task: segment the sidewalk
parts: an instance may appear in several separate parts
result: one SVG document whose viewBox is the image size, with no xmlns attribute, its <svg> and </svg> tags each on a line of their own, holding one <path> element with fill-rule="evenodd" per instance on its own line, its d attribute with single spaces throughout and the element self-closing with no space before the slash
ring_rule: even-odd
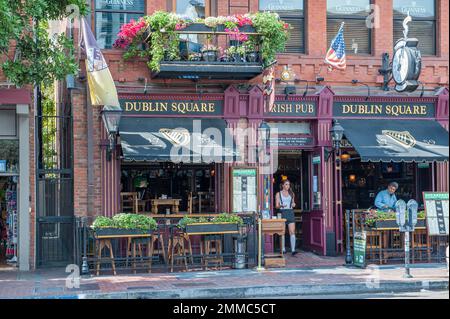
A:
<svg viewBox="0 0 450 319">
<path fill-rule="evenodd" d="M 411 279 L 403 278 L 404 269 L 399 266 L 370 266 L 366 269 L 348 268 L 344 266 L 294 269 L 275 269 L 258 272 L 254 270 L 233 270 L 160 274 L 142 274 L 81 278 L 79 288 L 69 289 L 66 285 L 67 274 L 61 269 L 57 269 L 25 273 L 9 270 L 0 270 L 0 298 L 74 298 L 78 299 L 121 298 L 162 298 L 166 299 L 187 298 L 255 298 L 312 295 L 320 295 L 347 294 L 352 294 L 430 290 L 447 290 L 449 278 L 446 265 L 441 264 L 413 265 L 410 273 L 415 277 Z"/>
</svg>

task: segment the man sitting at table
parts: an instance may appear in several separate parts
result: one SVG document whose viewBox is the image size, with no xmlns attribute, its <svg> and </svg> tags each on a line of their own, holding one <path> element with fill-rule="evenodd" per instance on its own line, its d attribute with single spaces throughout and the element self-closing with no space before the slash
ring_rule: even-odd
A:
<svg viewBox="0 0 450 319">
<path fill-rule="evenodd" d="M 398 188 L 398 183 L 394 182 L 389 183 L 389 184 L 387 189 L 380 191 L 377 195 L 375 199 L 375 205 L 378 209 L 383 210 L 395 210 L 395 204 L 397 201 L 397 197 L 396 199 L 395 193 Z"/>
</svg>

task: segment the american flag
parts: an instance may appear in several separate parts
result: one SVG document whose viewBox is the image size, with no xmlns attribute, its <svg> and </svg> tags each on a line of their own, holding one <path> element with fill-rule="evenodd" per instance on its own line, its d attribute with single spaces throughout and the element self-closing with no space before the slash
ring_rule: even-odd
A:
<svg viewBox="0 0 450 319">
<path fill-rule="evenodd" d="M 342 24 L 339 30 L 337 36 L 333 40 L 325 58 L 325 63 L 327 63 L 331 69 L 335 68 L 339 70 L 345 70 L 346 68 L 345 40 L 344 39 L 344 24 Z"/>
</svg>

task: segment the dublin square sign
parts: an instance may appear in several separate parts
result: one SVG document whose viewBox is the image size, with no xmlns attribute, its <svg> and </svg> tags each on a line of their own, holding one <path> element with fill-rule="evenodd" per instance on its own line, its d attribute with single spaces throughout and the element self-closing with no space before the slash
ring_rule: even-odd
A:
<svg viewBox="0 0 450 319">
<path fill-rule="evenodd" d="M 401 118 L 435 118 L 435 103 L 419 103 L 411 102 L 413 103 L 380 102 L 382 103 L 374 102 L 334 102 L 333 107 L 333 115 L 337 117 L 378 117 Z"/>
<path fill-rule="evenodd" d="M 169 115 L 190 116 L 200 116 L 223 115 L 223 100 L 199 101 L 190 101 L 168 100 L 136 100 L 120 99 L 120 104 L 125 114 L 142 115 L 154 115 L 165 116 Z"/>
</svg>

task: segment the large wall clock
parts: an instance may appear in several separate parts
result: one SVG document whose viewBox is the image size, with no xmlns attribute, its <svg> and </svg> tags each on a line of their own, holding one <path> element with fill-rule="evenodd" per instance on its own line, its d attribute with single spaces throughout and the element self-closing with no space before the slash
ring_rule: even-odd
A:
<svg viewBox="0 0 450 319">
<path fill-rule="evenodd" d="M 395 90 L 399 92 L 412 92 L 416 90 L 419 85 L 418 80 L 421 72 L 422 64 L 421 54 L 417 47 L 418 45 L 418 40 L 414 38 L 408 38 L 408 28 L 407 23 L 412 20 L 408 12 L 408 16 L 403 23 L 404 29 L 404 38 L 397 41 L 397 42 L 394 48 L 394 55 L 392 65 L 392 72 L 393 78 L 396 84 Z"/>
</svg>

